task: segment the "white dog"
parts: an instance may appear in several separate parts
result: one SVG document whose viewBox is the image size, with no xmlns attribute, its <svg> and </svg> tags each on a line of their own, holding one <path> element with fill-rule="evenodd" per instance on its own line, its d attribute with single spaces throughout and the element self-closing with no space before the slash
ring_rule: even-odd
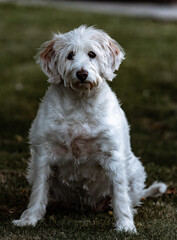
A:
<svg viewBox="0 0 177 240">
<path fill-rule="evenodd" d="M 12 221 L 16 226 L 35 225 L 45 214 L 47 205 L 50 199 L 54 198 L 62 204 L 69 205 L 81 205 L 95 207 L 106 197 L 111 197 L 116 229 L 121 230 L 136 232 L 133 219 L 133 207 L 140 205 L 141 197 L 156 197 L 162 194 L 166 191 L 166 185 L 163 183 L 155 183 L 150 187 L 145 190 L 145 183 L 146 175 L 143 167 L 140 161 L 133 154 L 130 144 L 129 127 L 124 113 L 120 106 L 115 94 L 111 90 L 105 80 L 111 81 L 115 76 L 114 71 L 118 69 L 121 62 L 124 58 L 124 51 L 117 43 L 104 32 L 91 27 L 82 26 L 64 34 L 55 34 L 52 40 L 43 44 L 36 61 L 41 65 L 43 71 L 49 78 L 50 86 L 40 106 L 37 116 L 32 125 L 30 133 L 31 155 L 27 178 L 32 187 L 32 192 L 27 210 L 23 212 L 19 220 Z"/>
</svg>

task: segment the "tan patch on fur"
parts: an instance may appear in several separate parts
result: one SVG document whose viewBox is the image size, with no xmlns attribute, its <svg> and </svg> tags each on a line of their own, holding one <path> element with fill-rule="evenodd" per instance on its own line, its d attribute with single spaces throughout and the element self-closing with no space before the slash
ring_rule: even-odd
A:
<svg viewBox="0 0 177 240">
<path fill-rule="evenodd" d="M 71 150 L 74 157 L 77 158 L 80 156 L 81 152 L 78 146 L 78 144 L 76 140 L 73 140 L 71 143 Z"/>
<path fill-rule="evenodd" d="M 59 146 L 58 144 L 55 148 L 55 150 L 57 154 L 58 155 L 62 156 L 68 153 L 68 149 L 67 146 L 59 144 Z"/>
<path fill-rule="evenodd" d="M 94 83 L 93 82 L 85 81 L 85 83 L 83 83 L 77 82 L 72 84 L 72 85 L 75 89 L 92 90 L 93 88 L 98 86 L 98 82 Z"/>
<path fill-rule="evenodd" d="M 55 41 L 51 41 L 49 44 L 40 55 L 41 59 L 42 59 L 48 62 L 49 61 L 51 60 L 52 55 L 54 55 L 55 51 L 53 47 Z"/>
<path fill-rule="evenodd" d="M 120 51 L 117 45 L 110 41 L 109 42 L 110 49 L 113 55 L 115 54 L 118 55 Z"/>
<path fill-rule="evenodd" d="M 94 143 L 94 138 L 85 139 L 79 136 L 80 137 L 75 138 L 71 143 L 71 149 L 72 153 L 75 158 L 79 158 L 82 155 L 89 155 L 94 152 L 93 141 Z"/>
</svg>

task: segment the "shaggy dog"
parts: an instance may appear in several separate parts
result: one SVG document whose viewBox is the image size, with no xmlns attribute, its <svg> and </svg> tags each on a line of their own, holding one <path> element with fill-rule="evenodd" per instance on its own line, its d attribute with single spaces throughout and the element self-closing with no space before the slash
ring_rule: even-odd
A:
<svg viewBox="0 0 177 240">
<path fill-rule="evenodd" d="M 28 170 L 27 179 L 32 186 L 32 190 L 28 207 L 23 213 L 19 220 L 12 221 L 16 226 L 35 225 L 45 214 L 47 205 L 50 199 L 54 199 L 65 205 L 84 206 L 94 207 L 110 196 L 114 215 L 116 230 L 122 230 L 136 232 L 133 217 L 134 207 L 140 205 L 141 197 L 157 197 L 165 192 L 167 186 L 163 183 L 155 183 L 146 190 L 145 185 L 146 174 L 140 161 L 132 152 L 130 144 L 129 127 L 124 113 L 115 95 L 105 80 L 110 81 L 115 77 L 114 71 L 118 69 L 121 62 L 124 58 L 124 52 L 118 43 L 101 30 L 91 27 L 82 26 L 64 34 L 55 34 L 52 40 L 43 44 L 37 57 L 37 61 L 49 79 L 50 86 L 43 99 L 30 131 L 31 157 Z"/>
</svg>

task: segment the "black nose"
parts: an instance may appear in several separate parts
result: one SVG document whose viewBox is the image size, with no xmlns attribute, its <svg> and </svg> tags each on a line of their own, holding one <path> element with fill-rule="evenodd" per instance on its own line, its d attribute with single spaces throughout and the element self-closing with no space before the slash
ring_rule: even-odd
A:
<svg viewBox="0 0 177 240">
<path fill-rule="evenodd" d="M 81 71 L 77 71 L 76 75 L 79 80 L 80 80 L 83 84 L 86 79 L 88 75 L 88 72 L 85 70 L 79 70 Z"/>
</svg>

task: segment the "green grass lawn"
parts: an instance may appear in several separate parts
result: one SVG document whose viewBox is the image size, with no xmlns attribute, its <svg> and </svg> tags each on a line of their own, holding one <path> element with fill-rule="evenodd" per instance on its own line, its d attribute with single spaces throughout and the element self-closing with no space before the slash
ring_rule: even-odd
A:
<svg viewBox="0 0 177 240">
<path fill-rule="evenodd" d="M 12 220 L 18 218 L 27 205 L 30 192 L 30 189 L 25 179 L 25 171 L 29 155 L 28 144 L 28 130 L 36 114 L 40 99 L 44 94 L 47 87 L 47 79 L 33 59 L 40 44 L 51 38 L 51 33 L 58 31 L 65 32 L 83 24 L 94 25 L 105 30 L 124 47 L 126 54 L 126 60 L 122 63 L 118 75 L 111 85 L 121 101 L 131 126 L 132 146 L 134 151 L 141 159 L 148 173 L 147 184 L 151 184 L 155 180 L 164 181 L 171 187 L 177 188 L 177 134 L 176 130 L 177 116 L 177 23 L 160 22 L 144 19 L 128 18 L 98 14 L 76 12 L 44 7 L 21 7 L 10 4 L 0 4 L 0 112 L 0 240 L 60 239 L 79 240 L 100 239 L 159 240 L 177 240 L 177 196 L 175 192 L 154 200 L 150 199 L 144 201 L 144 206 L 140 208 L 135 218 L 135 222 L 139 235 L 135 236 L 124 233 L 116 233 L 113 228 L 113 217 L 106 212 L 101 213 L 54 208 L 50 207 L 47 212 L 44 221 L 40 221 L 35 228 L 28 227 L 20 228 L 11 225 Z"/>
</svg>

